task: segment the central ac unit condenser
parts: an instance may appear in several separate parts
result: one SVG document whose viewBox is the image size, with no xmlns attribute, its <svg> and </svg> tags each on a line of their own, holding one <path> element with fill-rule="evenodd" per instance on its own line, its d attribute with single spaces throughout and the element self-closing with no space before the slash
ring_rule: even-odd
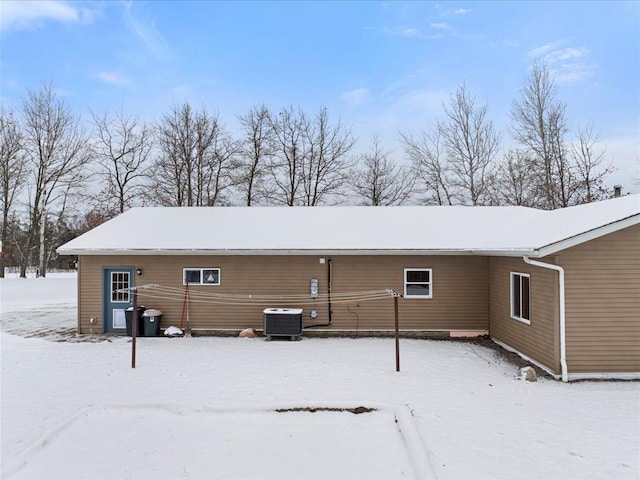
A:
<svg viewBox="0 0 640 480">
<path fill-rule="evenodd" d="M 267 340 L 270 340 L 272 336 L 290 336 L 292 340 L 299 339 L 302 333 L 302 315 L 303 309 L 285 308 L 268 308 L 263 311 L 264 317 L 264 333 L 267 337 Z"/>
</svg>

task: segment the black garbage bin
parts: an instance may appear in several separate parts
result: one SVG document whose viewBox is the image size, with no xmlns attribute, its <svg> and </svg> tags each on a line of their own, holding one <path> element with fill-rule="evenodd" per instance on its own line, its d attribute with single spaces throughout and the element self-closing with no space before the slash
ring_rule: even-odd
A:
<svg viewBox="0 0 640 480">
<path fill-rule="evenodd" d="M 137 325 L 136 336 L 144 336 L 144 328 L 143 315 L 146 310 L 144 306 L 137 306 Z M 132 327 L 133 307 L 129 307 L 129 308 L 125 310 L 126 326 L 126 335 L 130 337 L 132 336 Z"/>
<path fill-rule="evenodd" d="M 162 311 L 155 309 L 149 309 L 144 311 L 143 315 L 144 327 L 144 336 L 160 336 L 160 325 L 162 318 Z"/>
</svg>

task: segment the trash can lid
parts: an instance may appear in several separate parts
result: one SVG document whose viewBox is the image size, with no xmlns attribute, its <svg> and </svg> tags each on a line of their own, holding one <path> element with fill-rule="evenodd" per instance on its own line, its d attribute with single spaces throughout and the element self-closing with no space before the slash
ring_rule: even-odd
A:
<svg viewBox="0 0 640 480">
<path fill-rule="evenodd" d="M 152 317 L 156 317 L 162 315 L 162 311 L 155 309 L 147 309 L 143 314 L 143 316 Z"/>
</svg>

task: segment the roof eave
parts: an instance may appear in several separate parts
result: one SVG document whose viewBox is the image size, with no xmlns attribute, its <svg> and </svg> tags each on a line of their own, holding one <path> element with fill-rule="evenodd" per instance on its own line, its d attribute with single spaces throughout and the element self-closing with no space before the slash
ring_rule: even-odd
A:
<svg viewBox="0 0 640 480">
<path fill-rule="evenodd" d="M 640 214 L 633 215 L 582 233 L 551 244 L 546 245 L 536 249 L 539 257 L 545 257 L 567 249 L 598 238 L 624 229 L 636 225 L 640 224 Z"/>
<path fill-rule="evenodd" d="M 159 255 L 322 255 L 326 256 L 333 255 L 484 255 L 483 251 L 475 249 L 359 249 L 160 249 L 104 249 L 99 248 L 91 249 L 69 248 L 61 248 L 56 251 L 61 255 L 85 255 L 89 256 L 108 255 L 146 256 Z"/>
</svg>

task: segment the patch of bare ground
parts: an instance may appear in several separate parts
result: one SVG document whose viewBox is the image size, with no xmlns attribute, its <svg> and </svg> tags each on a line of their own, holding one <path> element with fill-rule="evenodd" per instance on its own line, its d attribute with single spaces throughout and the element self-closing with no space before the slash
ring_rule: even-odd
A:
<svg viewBox="0 0 640 480">
<path fill-rule="evenodd" d="M 354 414 L 358 414 L 369 413 L 377 410 L 375 409 L 362 406 L 352 408 L 328 407 L 299 407 L 278 409 L 274 410 L 279 413 L 294 412 L 308 412 L 312 413 L 319 412 L 348 412 Z"/>
</svg>

